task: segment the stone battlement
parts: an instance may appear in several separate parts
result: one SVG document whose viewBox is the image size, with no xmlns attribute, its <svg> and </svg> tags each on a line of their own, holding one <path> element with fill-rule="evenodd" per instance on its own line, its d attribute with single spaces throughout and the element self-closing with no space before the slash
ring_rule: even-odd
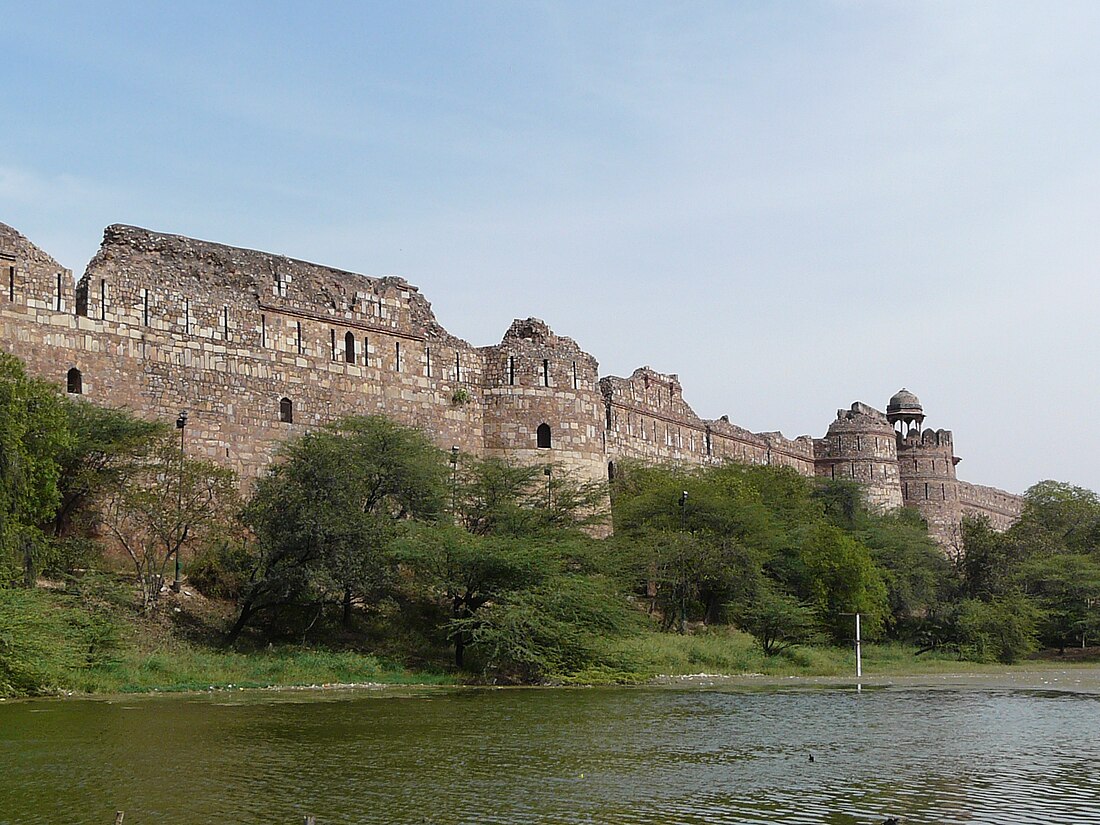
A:
<svg viewBox="0 0 1100 825">
<path fill-rule="evenodd" d="M 514 321 L 497 344 L 477 347 L 445 331 L 418 289 L 397 276 L 372 277 L 283 256 L 121 225 L 107 227 L 102 245 L 75 286 L 70 271 L 9 226 L 0 224 L 0 342 L 35 374 L 99 403 L 128 408 L 144 416 L 173 420 L 181 409 L 188 409 L 187 450 L 229 466 L 247 479 L 260 473 L 286 438 L 347 415 L 381 413 L 427 432 L 441 448 L 560 466 L 591 480 L 609 478 L 618 460 L 704 464 L 728 461 L 788 467 L 801 475 L 852 478 L 864 483 L 870 504 L 884 510 L 904 504 L 919 507 L 945 547 L 964 513 L 986 515 L 1002 530 L 1019 512 L 1018 496 L 955 481 L 952 433 L 919 429 L 924 413 L 908 390 L 892 399 L 887 414 L 861 402 L 839 411 L 825 438 L 788 438 L 777 432 L 753 433 L 724 417 L 701 419 L 684 398 L 679 376 L 641 367 L 628 377 L 600 376 L 597 359 L 535 317 Z M 933 475 L 949 508 L 931 508 Z"/>
</svg>

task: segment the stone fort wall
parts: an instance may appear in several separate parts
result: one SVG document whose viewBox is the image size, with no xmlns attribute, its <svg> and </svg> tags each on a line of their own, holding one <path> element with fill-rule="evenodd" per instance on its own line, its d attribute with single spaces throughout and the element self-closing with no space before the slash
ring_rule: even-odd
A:
<svg viewBox="0 0 1100 825">
<path fill-rule="evenodd" d="M 169 420 L 188 410 L 187 450 L 229 466 L 247 480 L 261 472 L 285 439 L 348 414 L 382 413 L 427 432 L 441 448 L 557 465 L 588 479 L 608 479 L 620 459 L 701 464 L 733 461 L 790 467 L 801 475 L 854 478 L 864 484 L 871 505 L 885 510 L 904 503 L 919 507 L 932 524 L 967 513 L 987 515 L 1002 530 L 1019 514 L 1019 497 L 991 488 L 955 482 L 951 463 L 952 509 L 945 515 L 908 491 L 904 450 L 919 451 L 921 445 L 906 447 L 877 409 L 858 403 L 839 414 L 824 440 L 747 431 L 727 419 L 702 420 L 684 400 L 678 376 L 641 367 L 628 377 L 600 377 L 597 359 L 537 319 L 516 320 L 498 345 L 477 347 L 446 332 L 417 288 L 396 277 L 370 277 L 281 256 L 120 225 L 107 227 L 100 249 L 75 287 L 71 272 L 12 228 L 0 223 L 0 342 L 35 374 L 98 402 Z M 941 461 L 952 459 L 949 432 Z"/>
</svg>

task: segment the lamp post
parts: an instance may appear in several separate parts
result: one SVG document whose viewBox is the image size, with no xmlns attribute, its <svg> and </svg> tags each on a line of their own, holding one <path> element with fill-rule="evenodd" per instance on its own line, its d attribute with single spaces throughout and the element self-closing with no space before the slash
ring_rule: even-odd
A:
<svg viewBox="0 0 1100 825">
<path fill-rule="evenodd" d="M 544 469 L 544 473 L 547 478 L 547 500 L 546 505 L 548 512 L 551 508 L 551 491 L 552 469 L 552 465 L 547 465 Z"/>
<path fill-rule="evenodd" d="M 680 536 L 678 557 L 679 563 L 679 568 L 677 576 L 680 600 L 680 634 L 686 633 L 686 592 L 687 586 L 684 565 L 684 545 L 686 529 L 686 506 L 688 498 L 688 492 L 683 490 L 679 499 L 680 515 Z"/>
<path fill-rule="evenodd" d="M 184 439 L 185 429 L 188 419 L 188 411 L 182 410 L 175 423 L 180 435 L 180 447 L 179 472 L 177 494 L 177 513 L 175 557 L 175 573 L 172 588 L 173 592 L 179 592 L 181 588 L 181 571 L 180 548 L 182 540 L 182 491 L 184 475 Z"/>
<path fill-rule="evenodd" d="M 458 446 L 452 446 L 449 459 L 452 471 L 452 519 L 457 521 L 456 501 L 457 479 L 457 471 L 459 452 Z"/>
</svg>

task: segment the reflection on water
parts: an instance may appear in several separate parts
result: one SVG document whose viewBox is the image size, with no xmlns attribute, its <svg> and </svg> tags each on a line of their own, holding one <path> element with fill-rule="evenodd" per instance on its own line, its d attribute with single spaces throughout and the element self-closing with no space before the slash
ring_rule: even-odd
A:
<svg viewBox="0 0 1100 825">
<path fill-rule="evenodd" d="M 1100 743 L 1100 696 L 1013 690 L 930 690 L 926 689 L 761 691 L 603 688 L 530 690 L 435 690 L 320 696 L 301 694 L 35 702 L 0 705 L 0 823 L 111 823 L 115 809 L 126 810 L 126 825 L 201 823 L 300 823 L 303 813 L 316 814 L 320 825 L 343 823 L 830 823 L 878 823 L 889 814 L 907 823 L 990 823 L 1100 823 Z"/>
</svg>

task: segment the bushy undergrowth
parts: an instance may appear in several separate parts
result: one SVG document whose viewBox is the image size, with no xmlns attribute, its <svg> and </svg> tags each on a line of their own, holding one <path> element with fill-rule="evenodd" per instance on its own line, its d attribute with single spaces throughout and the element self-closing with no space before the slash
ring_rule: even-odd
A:
<svg viewBox="0 0 1100 825">
<path fill-rule="evenodd" d="M 120 653 L 117 623 L 102 611 L 81 607 L 75 598 L 36 590 L 0 589 L 0 695 L 32 695 L 69 687 L 96 669 L 111 665 Z"/>
</svg>

